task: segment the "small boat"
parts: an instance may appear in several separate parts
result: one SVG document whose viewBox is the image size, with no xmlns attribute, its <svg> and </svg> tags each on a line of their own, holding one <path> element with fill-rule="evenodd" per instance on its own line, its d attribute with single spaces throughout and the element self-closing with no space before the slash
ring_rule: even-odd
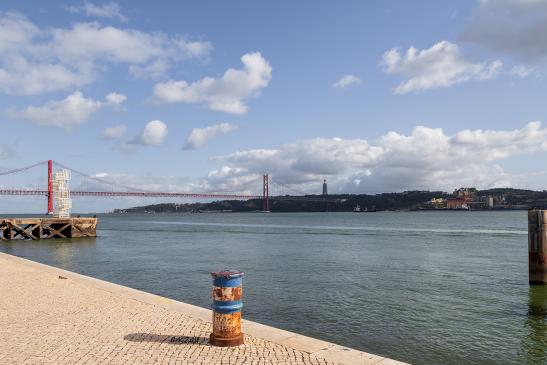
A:
<svg viewBox="0 0 547 365">
<path fill-rule="evenodd" d="M 357 204 L 353 210 L 353 212 L 360 212 L 362 211 L 360 206 Z"/>
</svg>

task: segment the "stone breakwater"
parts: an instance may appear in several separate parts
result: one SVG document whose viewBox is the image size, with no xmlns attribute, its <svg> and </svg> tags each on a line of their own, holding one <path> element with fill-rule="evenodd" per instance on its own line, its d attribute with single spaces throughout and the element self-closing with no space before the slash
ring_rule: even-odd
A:
<svg viewBox="0 0 547 365">
<path fill-rule="evenodd" d="M 238 364 L 327 364 L 402 365 L 403 363 L 249 321 L 243 321 L 243 331 L 245 335 L 245 345 L 231 348 L 220 348 L 209 345 L 208 337 L 211 332 L 211 311 L 206 309 L 74 273 L 12 256 L 0 253 L 0 364 Z"/>
</svg>

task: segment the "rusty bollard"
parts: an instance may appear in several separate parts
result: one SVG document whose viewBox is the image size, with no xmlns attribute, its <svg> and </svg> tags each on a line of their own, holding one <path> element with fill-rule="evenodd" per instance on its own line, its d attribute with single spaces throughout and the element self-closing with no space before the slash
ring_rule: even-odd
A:
<svg viewBox="0 0 547 365">
<path fill-rule="evenodd" d="M 225 271 L 212 272 L 213 282 L 213 288 L 212 292 L 213 302 L 213 332 L 210 336 L 210 344 L 214 346 L 226 347 L 242 345 L 244 342 L 244 337 L 241 331 L 241 311 L 243 306 L 242 299 L 242 278 L 245 274 L 239 271 L 223 270 Z"/>
</svg>

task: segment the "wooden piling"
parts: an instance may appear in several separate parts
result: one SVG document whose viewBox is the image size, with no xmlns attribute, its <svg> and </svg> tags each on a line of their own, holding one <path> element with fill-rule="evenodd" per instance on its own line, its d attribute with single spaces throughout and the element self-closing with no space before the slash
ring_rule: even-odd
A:
<svg viewBox="0 0 547 365">
<path fill-rule="evenodd" d="M 41 239 L 64 238 L 91 237 L 96 237 L 97 218 L 86 218 L 8 218 L 4 219 L 0 218 L 0 240 L 29 239 L 36 240 Z"/>
<path fill-rule="evenodd" d="M 528 238 L 529 260 L 529 284 L 547 284 L 547 210 L 528 210 Z"/>
</svg>

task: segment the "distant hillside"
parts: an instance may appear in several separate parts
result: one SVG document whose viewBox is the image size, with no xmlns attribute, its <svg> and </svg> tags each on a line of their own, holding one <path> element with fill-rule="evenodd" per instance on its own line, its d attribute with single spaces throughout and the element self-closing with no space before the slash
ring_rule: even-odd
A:
<svg viewBox="0 0 547 365">
<path fill-rule="evenodd" d="M 412 210 L 423 209 L 432 198 L 441 198 L 446 199 L 452 196 L 448 193 L 440 191 L 410 191 L 399 193 L 385 193 L 373 195 L 362 194 L 356 195 L 351 194 L 329 195 L 329 199 L 338 199 L 338 202 L 307 201 L 279 200 L 273 199 L 270 202 L 270 210 L 274 212 L 321 212 L 325 211 L 342 212 L 352 211 L 358 205 L 363 209 L 384 211 L 385 210 Z M 262 199 L 253 199 L 248 201 L 230 200 L 225 200 L 206 203 L 195 203 L 181 204 L 171 203 L 142 206 L 125 209 L 117 209 L 113 213 L 162 213 L 222 211 L 243 212 L 257 211 L 262 209 Z M 504 188 L 476 191 L 475 199 L 483 199 L 488 196 L 504 197 L 504 204 L 503 209 L 525 209 L 529 207 L 547 207 L 547 191 L 538 191 Z M 307 197 L 322 198 L 317 195 L 310 195 Z"/>
<path fill-rule="evenodd" d="M 448 193 L 440 191 L 410 191 L 399 193 L 385 193 L 373 195 L 362 194 L 356 195 L 351 194 L 329 195 L 329 199 L 338 199 L 338 202 L 305 201 L 281 200 L 271 199 L 270 204 L 270 210 L 274 212 L 321 212 L 325 211 L 342 212 L 352 211 L 358 205 L 363 209 L 384 211 L 389 210 L 414 210 L 421 209 L 433 198 L 441 198 L 446 199 L 452 196 Z M 204 203 L 178 204 L 172 203 L 142 206 L 125 209 L 117 209 L 113 213 L 142 213 L 146 212 L 161 213 L 194 212 L 226 211 L 239 212 L 257 211 L 262 209 L 262 199 L 253 199 L 247 201 L 227 200 Z M 529 207 L 547 207 L 547 191 L 538 191 L 503 188 L 476 191 L 476 199 L 481 199 L 487 196 L 503 197 L 505 202 L 504 209 L 525 209 Z M 317 195 L 310 195 L 307 197 L 322 198 Z"/>
</svg>

